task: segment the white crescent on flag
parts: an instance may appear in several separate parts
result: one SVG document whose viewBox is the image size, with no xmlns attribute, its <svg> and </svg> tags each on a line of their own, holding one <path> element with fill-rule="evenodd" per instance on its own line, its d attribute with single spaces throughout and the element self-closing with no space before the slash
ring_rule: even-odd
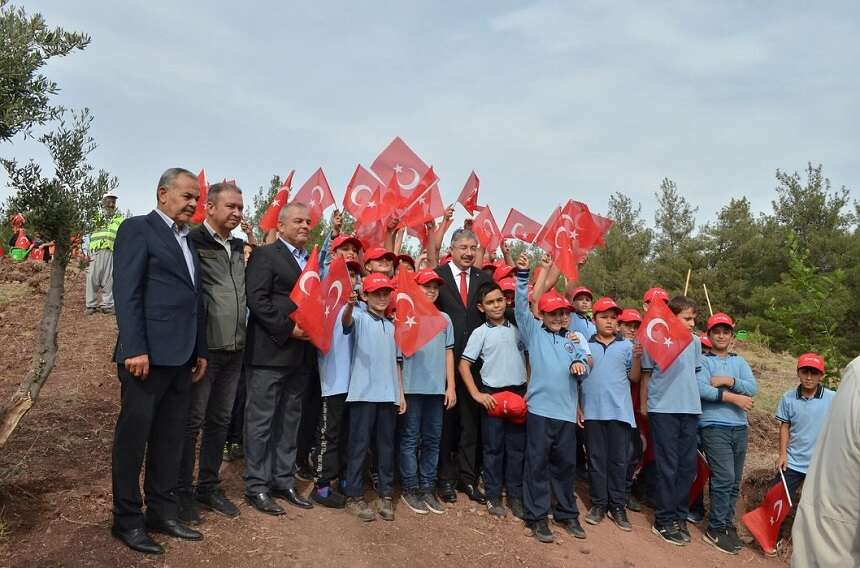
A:
<svg viewBox="0 0 860 568">
<path fill-rule="evenodd" d="M 667 334 L 669 331 L 668 324 L 664 319 L 660 318 L 655 318 L 650 321 L 646 327 L 646 335 L 649 340 L 655 343 L 659 343 L 659 341 L 653 337 L 652 333 L 655 327 L 662 324 L 666 328 Z"/>
<path fill-rule="evenodd" d="M 329 298 L 331 295 L 331 291 L 335 289 L 337 290 L 337 296 L 334 302 L 330 305 L 335 306 L 340 300 L 342 296 L 343 290 L 343 285 L 340 280 L 336 280 L 329 289 L 328 292 Z"/>
<path fill-rule="evenodd" d="M 320 275 L 315 271 L 310 271 L 303 274 L 302 275 L 299 280 L 298 283 L 300 289 L 304 294 L 308 296 L 310 295 L 305 286 L 306 282 L 310 279 L 315 279 L 318 283 L 320 280 Z"/>
<path fill-rule="evenodd" d="M 315 193 L 319 195 L 319 199 L 311 202 L 313 206 L 317 205 L 321 205 L 324 197 L 323 190 L 320 185 L 315 185 L 311 191 L 312 197 Z"/>
<path fill-rule="evenodd" d="M 350 200 L 356 207 L 361 207 L 361 203 L 359 203 L 356 199 L 357 194 L 365 191 L 372 195 L 373 191 L 370 187 L 364 184 L 361 184 L 354 187 L 350 193 Z"/>
<path fill-rule="evenodd" d="M 411 167 L 406 168 L 412 171 L 413 179 L 408 183 L 403 183 L 398 174 L 397 180 L 398 184 L 402 189 L 407 191 L 412 190 L 416 188 L 420 181 L 420 176 L 416 169 Z M 403 168 L 399 164 L 395 166 L 395 172 L 399 173 Z"/>
<path fill-rule="evenodd" d="M 518 227 L 523 228 L 523 224 L 518 222 L 513 225 L 513 226 L 511 230 L 512 236 L 515 238 L 523 240 L 527 240 L 527 235 L 520 236 L 518 233 Z"/>
</svg>

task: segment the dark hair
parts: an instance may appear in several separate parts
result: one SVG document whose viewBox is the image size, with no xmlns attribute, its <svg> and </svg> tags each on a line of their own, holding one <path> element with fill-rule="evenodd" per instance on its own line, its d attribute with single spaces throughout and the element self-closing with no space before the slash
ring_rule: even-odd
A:
<svg viewBox="0 0 860 568">
<path fill-rule="evenodd" d="M 504 295 L 498 283 L 494 282 L 485 282 L 479 287 L 478 292 L 478 301 L 482 303 L 485 297 L 489 294 L 496 290 L 500 291 Z"/>
<path fill-rule="evenodd" d="M 241 189 L 234 183 L 224 182 L 220 182 L 209 186 L 207 196 L 207 202 L 216 204 L 220 194 L 225 191 L 234 191 L 241 195 L 242 193 Z"/>
<path fill-rule="evenodd" d="M 698 311 L 698 307 L 695 301 L 691 297 L 680 295 L 672 298 L 668 303 L 669 309 L 676 315 L 687 309 L 690 309 L 697 313 Z"/>
</svg>

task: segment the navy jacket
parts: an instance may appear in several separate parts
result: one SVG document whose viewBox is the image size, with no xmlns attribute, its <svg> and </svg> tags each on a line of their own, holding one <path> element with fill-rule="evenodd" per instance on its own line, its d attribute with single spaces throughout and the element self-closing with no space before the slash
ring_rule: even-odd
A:
<svg viewBox="0 0 860 568">
<path fill-rule="evenodd" d="M 170 229 L 159 215 L 154 211 L 146 215 L 129 218 L 120 225 L 116 238 L 113 259 L 113 291 L 119 331 L 113 360 L 121 364 L 125 359 L 148 353 L 151 366 L 182 366 L 197 356 L 207 358 L 206 324 L 201 295 L 199 259 L 193 245 L 189 239 L 197 277 L 197 285 L 193 283 L 180 247 Z"/>
</svg>

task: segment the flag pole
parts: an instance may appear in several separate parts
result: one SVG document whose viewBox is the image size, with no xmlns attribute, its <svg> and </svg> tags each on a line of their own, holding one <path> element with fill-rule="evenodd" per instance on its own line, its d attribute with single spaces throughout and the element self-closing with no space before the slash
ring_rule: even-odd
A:
<svg viewBox="0 0 860 568">
<path fill-rule="evenodd" d="M 787 485 L 782 468 L 779 468 L 779 472 L 781 479 L 789 504 L 789 508 L 793 508 L 793 504 L 791 499 L 791 495 L 788 489 Z"/>
<path fill-rule="evenodd" d="M 706 284 L 704 283 L 703 282 L 703 287 L 708 306 L 710 315 L 713 315 L 713 311 Z"/>
<path fill-rule="evenodd" d="M 686 296 L 687 294 L 690 282 L 691 274 L 691 268 L 688 268 L 684 290 L 683 295 Z"/>
</svg>

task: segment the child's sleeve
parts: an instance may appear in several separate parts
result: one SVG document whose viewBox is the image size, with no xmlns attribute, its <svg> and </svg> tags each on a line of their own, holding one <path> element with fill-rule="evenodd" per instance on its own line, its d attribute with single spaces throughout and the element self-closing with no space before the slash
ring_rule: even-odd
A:
<svg viewBox="0 0 860 568">
<path fill-rule="evenodd" d="M 738 393 L 749 396 L 755 396 L 757 393 L 757 382 L 748 363 L 742 358 L 738 357 L 739 369 L 736 377 L 735 378 L 735 384 L 733 390 Z"/>
<path fill-rule="evenodd" d="M 354 308 L 352 314 L 352 324 L 349 326 L 343 326 L 343 332 L 346 336 L 352 333 L 360 334 L 361 327 L 364 320 L 368 317 L 366 312 Z"/>
<path fill-rule="evenodd" d="M 643 352 L 641 358 L 641 372 L 646 373 L 651 373 L 654 367 L 654 363 L 647 349 L 643 348 Z"/>
<path fill-rule="evenodd" d="M 591 356 L 592 354 L 589 342 L 587 338 L 581 332 L 575 331 L 574 332 L 579 346 L 586 356 Z"/>
<path fill-rule="evenodd" d="M 775 418 L 781 422 L 786 423 L 791 423 L 791 405 L 788 398 L 792 393 L 790 392 L 783 395 L 779 403 L 775 414 Z"/>
<path fill-rule="evenodd" d="M 482 325 L 473 331 L 468 340 L 465 348 L 461 356 L 461 358 L 470 362 L 470 363 L 474 363 L 479 359 L 482 352 L 485 332 L 487 328 L 486 325 Z"/>
<path fill-rule="evenodd" d="M 519 329 L 525 342 L 530 343 L 532 335 L 537 331 L 537 323 L 529 308 L 528 295 L 528 285 L 529 271 L 517 269 L 516 273 L 517 281 L 515 300 L 515 317 L 518 329 Z"/>
<path fill-rule="evenodd" d="M 445 333 L 445 349 L 453 349 L 455 343 L 455 339 L 452 321 L 447 315 L 443 313 L 447 321 L 447 325 Z"/>
<path fill-rule="evenodd" d="M 701 366 L 697 368 L 696 375 L 697 384 L 701 400 L 713 402 L 717 402 L 722 400 L 722 394 L 721 390 L 715 387 L 710 384 L 710 379 L 712 375 L 710 368 L 706 361 L 703 361 Z"/>
</svg>

